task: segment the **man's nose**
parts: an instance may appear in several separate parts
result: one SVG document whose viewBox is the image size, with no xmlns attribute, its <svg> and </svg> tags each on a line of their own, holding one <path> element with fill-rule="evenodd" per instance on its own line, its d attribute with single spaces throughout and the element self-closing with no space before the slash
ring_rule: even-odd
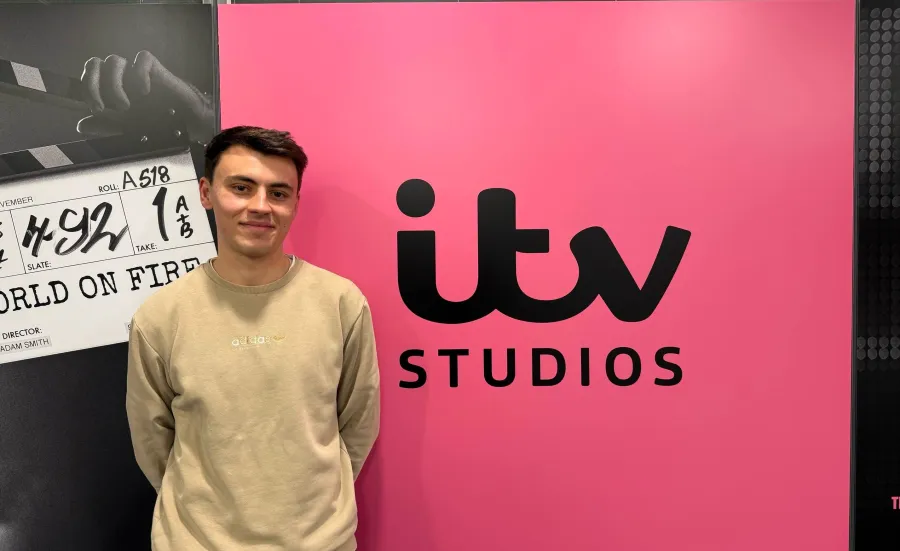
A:
<svg viewBox="0 0 900 551">
<path fill-rule="evenodd" d="M 271 210 L 266 189 L 259 187 L 250 202 L 250 209 L 257 212 L 268 212 Z"/>
</svg>

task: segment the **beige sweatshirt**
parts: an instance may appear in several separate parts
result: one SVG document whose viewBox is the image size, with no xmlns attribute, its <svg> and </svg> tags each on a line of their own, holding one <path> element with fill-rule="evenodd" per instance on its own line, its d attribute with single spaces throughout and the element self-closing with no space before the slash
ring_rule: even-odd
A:
<svg viewBox="0 0 900 551">
<path fill-rule="evenodd" d="M 274 283 L 253 287 L 236 286 L 222 279 L 208 262 L 157 291 L 135 312 L 130 335 L 126 407 L 137 463 L 158 493 L 151 536 L 153 551 L 355 551 L 357 518 L 354 482 L 378 435 L 380 410 L 379 377 L 372 320 L 367 300 L 352 282 L 296 258 L 287 274 Z"/>
</svg>

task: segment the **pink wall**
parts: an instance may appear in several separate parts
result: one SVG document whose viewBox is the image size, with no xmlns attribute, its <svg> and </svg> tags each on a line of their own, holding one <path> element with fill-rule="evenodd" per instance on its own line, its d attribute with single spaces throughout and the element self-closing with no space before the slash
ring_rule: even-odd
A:
<svg viewBox="0 0 900 551">
<path fill-rule="evenodd" d="M 371 299 L 379 338 L 384 404 L 382 437 L 360 483 L 360 551 L 557 550 L 676 551 L 846 550 L 849 506 L 853 123 L 853 1 L 791 3 L 717 2 L 350 4 L 223 6 L 220 17 L 223 125 L 254 124 L 290 129 L 308 150 L 311 162 L 290 247 L 313 262 L 354 279 Z M 577 317 L 554 323 L 524 323 L 495 312 L 472 323 L 445 325 L 418 319 L 403 303 L 397 286 L 397 231 L 436 229 L 438 288 L 447 299 L 467 299 L 477 284 L 476 208 L 478 192 L 493 186 L 515 191 L 519 228 L 549 228 L 549 254 L 518 254 L 518 277 L 523 292 L 546 300 L 567 294 L 579 276 L 568 241 L 589 226 L 603 226 L 640 284 L 644 282 L 667 225 L 692 232 L 682 262 L 657 310 L 643 322 L 619 322 L 600 298 Z M 436 190 L 436 206 L 424 219 L 404 217 L 395 201 L 398 185 L 410 178 L 426 179 Z M 532 387 L 530 357 L 532 347 L 557 348 L 566 358 L 566 377 L 554 387 Z M 639 352 L 643 371 L 633 386 L 614 386 L 605 377 L 604 358 L 611 349 L 626 346 Z M 483 348 L 492 348 L 502 378 L 506 348 L 516 348 L 517 379 L 507 388 L 492 388 L 483 380 Z M 420 389 L 399 387 L 416 377 L 400 367 L 399 357 L 407 349 L 423 349 L 428 379 Z M 680 347 L 681 383 L 667 387 L 653 384 L 672 375 L 653 361 L 660 347 Z M 450 388 L 447 358 L 436 355 L 441 348 L 469 348 L 459 365 L 459 387 Z M 581 386 L 579 358 L 582 347 L 591 349 L 591 386 Z M 616 362 L 619 377 L 628 377 L 628 359 Z M 544 358 L 542 373 L 552 378 L 553 360 Z"/>
</svg>

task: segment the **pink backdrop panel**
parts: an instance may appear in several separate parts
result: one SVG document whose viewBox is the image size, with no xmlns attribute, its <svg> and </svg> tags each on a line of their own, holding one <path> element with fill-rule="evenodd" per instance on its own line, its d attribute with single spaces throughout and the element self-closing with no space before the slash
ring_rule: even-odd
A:
<svg viewBox="0 0 900 551">
<path fill-rule="evenodd" d="M 370 298 L 376 322 L 384 399 L 382 436 L 359 484 L 361 551 L 557 550 L 678 551 L 844 551 L 848 541 L 849 496 L 854 112 L 854 2 L 718 2 L 346 4 L 223 6 L 220 13 L 222 125 L 251 124 L 290 129 L 311 155 L 290 250 L 355 281 Z M 478 283 L 477 203 L 481 190 L 501 187 L 515 192 L 518 228 L 549 229 L 549 251 L 516 254 L 521 291 L 539 300 L 563 297 L 580 278 L 569 240 L 592 225 L 604 228 L 639 285 L 644 283 L 668 225 L 692 232 L 682 260 L 657 309 L 644 321 L 621 322 L 599 297 L 579 315 L 551 323 L 520 322 L 498 310 L 470 323 L 438 324 L 418 317 L 403 303 L 398 286 L 398 231 L 435 230 L 437 287 L 446 300 L 468 299 Z M 413 177 L 429 181 L 436 195 L 434 209 L 420 219 L 407 216 L 396 205 L 399 185 Z M 641 356 L 641 376 L 630 386 L 614 385 L 606 376 L 605 357 L 617 347 L 630 347 Z M 554 348 L 566 360 L 564 378 L 553 386 L 533 385 L 532 348 Z M 483 349 L 493 349 L 494 376 L 505 377 L 507 349 L 515 349 L 515 380 L 503 388 L 485 383 Z M 424 386 L 403 388 L 418 376 L 402 368 L 400 358 L 407 349 L 423 350 Z M 673 375 L 657 365 L 655 354 L 668 346 L 683 378 L 673 387 L 653 383 Z M 610 263 L 588 270 L 602 249 L 588 241 L 584 277 L 592 290 Z M 458 386 L 450 386 L 449 359 L 439 349 L 468 349 L 458 364 Z M 539 373 L 546 380 L 559 373 L 552 357 L 542 358 Z M 502 308 L 514 281 L 485 298 Z M 590 351 L 589 384 L 582 384 L 582 348 Z M 619 377 L 627 378 L 631 365 L 625 355 L 613 364 Z M 492 203 L 485 218 L 498 220 L 500 207 Z"/>
</svg>

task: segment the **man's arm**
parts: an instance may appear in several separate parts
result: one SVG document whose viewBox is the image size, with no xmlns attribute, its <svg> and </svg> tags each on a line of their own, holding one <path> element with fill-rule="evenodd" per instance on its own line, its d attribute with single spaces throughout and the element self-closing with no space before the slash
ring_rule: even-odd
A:
<svg viewBox="0 0 900 551">
<path fill-rule="evenodd" d="M 354 479 L 356 479 L 378 436 L 380 425 L 380 379 L 371 313 L 367 301 L 363 300 L 363 305 L 345 340 L 342 375 L 338 390 L 338 417 L 340 434 L 350 455 Z"/>
<path fill-rule="evenodd" d="M 160 488 L 174 440 L 174 418 L 171 411 L 171 404 L 174 394 L 167 382 L 165 362 L 148 342 L 135 321 L 132 321 L 129 343 L 126 400 L 126 409 L 136 461 L 151 484 L 158 492 Z"/>
</svg>

